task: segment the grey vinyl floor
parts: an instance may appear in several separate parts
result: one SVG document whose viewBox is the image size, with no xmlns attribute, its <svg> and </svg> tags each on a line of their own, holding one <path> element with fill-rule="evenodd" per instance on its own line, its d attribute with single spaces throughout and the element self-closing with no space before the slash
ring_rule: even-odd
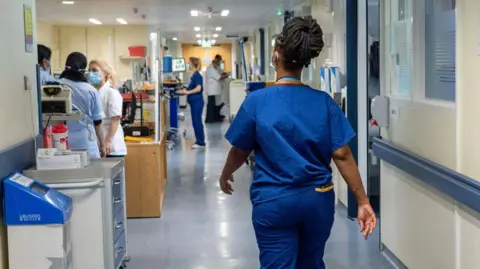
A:
<svg viewBox="0 0 480 269">
<path fill-rule="evenodd" d="M 202 151 L 194 151 L 189 148 L 194 141 L 190 122 L 187 116 L 186 121 L 181 123 L 181 131 L 188 130 L 187 137 L 180 140 L 174 150 L 168 152 L 168 178 L 162 219 L 132 219 L 128 221 L 128 242 L 130 260 L 127 268 L 138 269 L 259 269 L 258 250 L 251 222 L 251 205 L 249 199 L 249 185 L 251 181 L 251 173 L 248 167 L 242 167 L 235 175 L 235 194 L 229 198 L 222 194 L 217 183 L 230 145 L 222 138 L 229 124 L 205 125 L 207 137 L 208 148 Z M 386 269 L 395 268 L 380 254 L 378 232 L 367 241 L 363 240 L 357 224 L 347 218 L 345 209 L 338 206 L 334 227 L 326 250 L 325 261 L 329 269 Z"/>
</svg>

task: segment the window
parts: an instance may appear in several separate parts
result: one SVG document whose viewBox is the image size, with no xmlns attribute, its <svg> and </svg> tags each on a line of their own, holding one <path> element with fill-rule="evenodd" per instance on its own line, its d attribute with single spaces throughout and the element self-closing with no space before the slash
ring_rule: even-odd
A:
<svg viewBox="0 0 480 269">
<path fill-rule="evenodd" d="M 455 28 L 455 0 L 426 0 L 425 15 L 425 98 L 447 101 L 455 101 L 455 75 L 456 71 L 455 64 L 455 50 L 456 42 L 455 37 L 456 33 Z"/>
<path fill-rule="evenodd" d="M 389 30 L 390 37 L 387 46 L 387 52 L 389 56 L 387 60 L 387 67 L 389 70 L 388 78 L 391 94 L 399 96 L 410 97 L 412 89 L 412 68 L 413 58 L 412 54 L 413 50 L 413 44 L 412 40 L 413 36 L 412 31 L 413 14 L 412 3 L 413 0 L 390 0 L 389 15 L 387 21 L 387 31 Z"/>
</svg>

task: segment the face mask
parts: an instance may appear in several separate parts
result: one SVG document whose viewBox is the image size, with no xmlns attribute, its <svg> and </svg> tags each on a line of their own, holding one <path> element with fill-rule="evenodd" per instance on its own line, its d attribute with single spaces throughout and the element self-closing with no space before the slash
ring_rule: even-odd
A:
<svg viewBox="0 0 480 269">
<path fill-rule="evenodd" d="M 88 79 L 93 85 L 97 85 L 101 84 L 102 79 L 101 76 L 102 76 L 101 72 L 90 72 L 88 75 Z"/>
<path fill-rule="evenodd" d="M 223 70 L 225 70 L 225 64 L 222 62 L 220 65 L 220 69 Z"/>
</svg>

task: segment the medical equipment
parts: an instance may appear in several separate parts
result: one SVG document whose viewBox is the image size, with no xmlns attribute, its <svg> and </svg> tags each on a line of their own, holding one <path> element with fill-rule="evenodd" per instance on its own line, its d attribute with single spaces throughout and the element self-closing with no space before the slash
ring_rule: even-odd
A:
<svg viewBox="0 0 480 269">
<path fill-rule="evenodd" d="M 73 207 L 71 198 L 61 193 L 18 173 L 5 180 L 3 184 L 4 188 L 5 222 L 8 234 L 8 252 L 9 268 L 14 269 L 34 268 L 39 269 L 62 268 L 73 269 L 72 248 L 72 224 L 71 219 Z"/>
<path fill-rule="evenodd" d="M 42 114 L 48 114 L 52 113 L 57 114 L 72 114 L 72 102 L 71 89 L 68 85 L 54 84 L 46 85 L 42 86 L 41 90 Z"/>
<path fill-rule="evenodd" d="M 71 219 L 72 239 L 72 256 L 74 268 L 91 268 L 114 269 L 125 268 L 125 263 L 127 259 L 127 237 L 125 196 L 124 163 L 123 159 L 105 159 L 93 160 L 88 168 L 74 169 L 41 171 L 34 168 L 24 171 L 24 175 L 36 179 L 54 189 L 59 190 L 72 198 L 74 210 Z M 34 266 L 25 268 L 39 268 Z"/>
<path fill-rule="evenodd" d="M 172 61 L 172 71 L 175 72 L 186 72 L 186 63 L 184 58 L 173 58 Z"/>
</svg>

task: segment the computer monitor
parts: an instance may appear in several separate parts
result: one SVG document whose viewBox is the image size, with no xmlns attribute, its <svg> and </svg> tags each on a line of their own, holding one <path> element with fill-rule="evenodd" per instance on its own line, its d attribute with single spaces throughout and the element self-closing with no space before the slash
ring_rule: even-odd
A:
<svg viewBox="0 0 480 269">
<path fill-rule="evenodd" d="M 185 59 L 183 58 L 173 58 L 172 61 L 172 72 L 185 72 L 186 70 L 186 66 Z"/>
</svg>

